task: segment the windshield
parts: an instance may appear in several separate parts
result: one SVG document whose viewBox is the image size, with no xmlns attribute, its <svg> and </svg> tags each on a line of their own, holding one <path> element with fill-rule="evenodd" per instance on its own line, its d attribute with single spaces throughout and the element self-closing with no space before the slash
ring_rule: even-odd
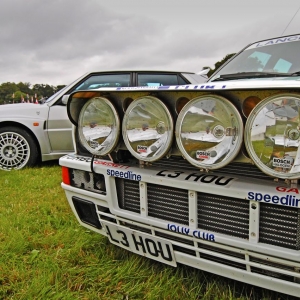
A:
<svg viewBox="0 0 300 300">
<path fill-rule="evenodd" d="M 300 53 L 300 36 L 289 36 L 260 42 L 253 44 L 244 50 L 234 58 L 211 78 L 210 81 L 214 80 L 224 74 L 232 74 L 244 72 L 290 73 L 299 72 L 300 68 L 299 51 Z"/>
</svg>

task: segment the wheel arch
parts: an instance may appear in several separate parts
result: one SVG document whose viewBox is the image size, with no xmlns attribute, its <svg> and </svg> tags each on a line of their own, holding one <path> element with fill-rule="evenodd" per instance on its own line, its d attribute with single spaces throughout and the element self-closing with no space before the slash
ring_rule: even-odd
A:
<svg viewBox="0 0 300 300">
<path fill-rule="evenodd" d="M 36 136 L 32 130 L 23 124 L 18 122 L 12 121 L 4 121 L 0 123 L 0 127 L 6 127 L 8 126 L 20 128 L 26 131 L 34 140 L 37 146 L 38 152 L 38 160 L 40 163 L 41 159 L 41 149 L 40 144 Z"/>
</svg>

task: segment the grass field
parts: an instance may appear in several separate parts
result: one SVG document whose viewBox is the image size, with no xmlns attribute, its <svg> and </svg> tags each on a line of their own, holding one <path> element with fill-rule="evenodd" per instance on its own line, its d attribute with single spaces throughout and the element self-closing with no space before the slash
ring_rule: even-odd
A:
<svg viewBox="0 0 300 300">
<path fill-rule="evenodd" d="M 254 287 L 208 273 L 183 266 L 175 268 L 164 265 L 134 254 L 110 244 L 107 238 L 87 230 L 79 225 L 69 207 L 63 191 L 60 186 L 61 178 L 61 171 L 56 162 L 34 168 L 8 172 L 0 171 L 0 254 L 0 299 L 22 299 L 26 300 L 35 299 L 123 299 L 241 299 L 296 299 L 291 297 Z"/>
</svg>

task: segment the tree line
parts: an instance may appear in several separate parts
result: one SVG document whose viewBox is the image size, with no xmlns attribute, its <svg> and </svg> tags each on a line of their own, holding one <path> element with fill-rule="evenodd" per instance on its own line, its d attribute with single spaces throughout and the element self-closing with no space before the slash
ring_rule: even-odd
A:
<svg viewBox="0 0 300 300">
<path fill-rule="evenodd" d="M 214 68 L 206 67 L 202 68 L 205 69 L 210 69 L 210 70 L 207 74 L 208 78 L 209 77 L 219 68 L 227 61 L 233 57 L 236 53 L 230 53 L 232 54 L 227 54 L 223 59 L 215 63 Z"/>
<path fill-rule="evenodd" d="M 7 82 L 0 85 L 0 104 L 20 103 L 25 102 L 35 102 L 49 97 L 64 87 L 65 85 L 54 86 L 46 84 L 36 84 L 32 85 L 32 84 L 28 82 L 22 83 L 24 82 L 15 83 Z"/>
</svg>

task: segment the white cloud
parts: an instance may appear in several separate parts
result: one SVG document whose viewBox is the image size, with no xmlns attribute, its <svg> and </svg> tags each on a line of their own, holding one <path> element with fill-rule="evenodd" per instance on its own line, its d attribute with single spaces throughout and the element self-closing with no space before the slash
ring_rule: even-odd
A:
<svg viewBox="0 0 300 300">
<path fill-rule="evenodd" d="M 211 0 L 210 2 L 202 0 L 111 0 L 107 1 L 95 0 L 53 0 L 49 1 L 35 0 L 2 0 L 0 6 L 0 27 L 0 82 L 18 82 L 45 83 L 54 85 L 67 84 L 88 71 L 119 69 L 161 69 L 191 71 L 199 71 L 205 66 L 210 66 L 230 53 L 236 52 L 251 42 L 266 38 L 280 36 L 293 17 L 284 34 L 296 34 L 300 24 L 300 12 L 294 16 L 300 5 L 297 0 L 286 2 L 270 0 L 245 2 L 234 0 Z"/>
</svg>

